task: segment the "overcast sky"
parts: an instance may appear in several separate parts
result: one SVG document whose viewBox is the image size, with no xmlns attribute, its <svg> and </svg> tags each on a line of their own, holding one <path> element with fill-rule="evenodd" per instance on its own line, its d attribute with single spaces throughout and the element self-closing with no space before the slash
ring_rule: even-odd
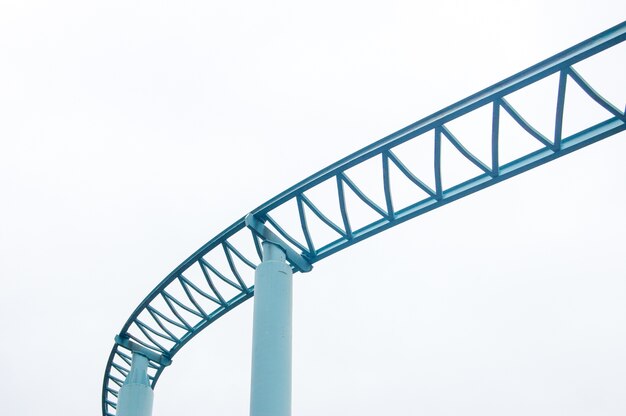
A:
<svg viewBox="0 0 626 416">
<path fill-rule="evenodd" d="M 614 25 L 626 17 L 624 1 L 358 1 L 274 2 L 55 1 L 0 0 L 0 323 L 2 327 L 0 401 L 5 415 L 57 414 L 82 416 L 100 413 L 102 375 L 114 337 L 135 307 L 173 268 L 226 226 L 290 185 L 375 140 Z M 623 133 L 399 226 L 319 263 L 312 273 L 294 277 L 294 415 L 611 415 L 626 415 L 626 162 L 626 137 Z M 204 331 L 179 353 L 156 387 L 154 415 L 244 415 L 248 413 L 252 302 L 246 303 Z M 598 82 L 598 90 L 623 109 L 626 101 L 626 47 L 622 45 L 581 73 Z"/>
</svg>

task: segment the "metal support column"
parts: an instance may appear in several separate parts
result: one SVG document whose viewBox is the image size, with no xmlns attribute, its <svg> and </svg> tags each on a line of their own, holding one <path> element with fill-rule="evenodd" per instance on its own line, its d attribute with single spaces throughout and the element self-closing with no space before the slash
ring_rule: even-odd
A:
<svg viewBox="0 0 626 416">
<path fill-rule="evenodd" d="M 292 269 L 286 262 L 286 255 L 281 247 L 266 240 L 263 244 L 263 261 L 257 268 L 255 274 L 255 286 L 253 332 L 250 416 L 291 416 L 291 410 L 292 308 Z"/>
<path fill-rule="evenodd" d="M 153 398 L 153 391 L 150 385 L 147 371 L 149 361 L 147 357 L 139 353 L 133 352 L 131 369 L 123 385 L 120 389 L 117 406 L 117 416 L 151 416 L 152 412 Z"/>
</svg>

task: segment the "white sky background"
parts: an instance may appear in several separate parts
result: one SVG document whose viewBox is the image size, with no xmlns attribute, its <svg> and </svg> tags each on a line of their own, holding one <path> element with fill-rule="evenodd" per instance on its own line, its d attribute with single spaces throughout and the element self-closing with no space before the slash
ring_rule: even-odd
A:
<svg viewBox="0 0 626 416">
<path fill-rule="evenodd" d="M 228 225 L 278 192 L 351 152 L 418 119 L 620 22 L 626 15 L 623 1 L 425 2 L 139 2 L 1 1 L 0 5 L 0 322 L 2 329 L 0 399 L 3 415 L 99 415 L 102 376 L 114 336 L 142 298 L 183 259 Z M 309 275 L 297 275 L 294 290 L 294 415 L 399 414 L 434 415 L 622 415 L 626 413 L 626 189 L 626 141 L 623 133 L 383 233 L 322 262 Z M 156 387 L 154 415 L 245 415 L 248 411 L 252 302 L 248 302 L 207 329 L 176 356 Z M 611 88 L 598 89 L 625 107 L 626 47 L 595 77 Z"/>
</svg>

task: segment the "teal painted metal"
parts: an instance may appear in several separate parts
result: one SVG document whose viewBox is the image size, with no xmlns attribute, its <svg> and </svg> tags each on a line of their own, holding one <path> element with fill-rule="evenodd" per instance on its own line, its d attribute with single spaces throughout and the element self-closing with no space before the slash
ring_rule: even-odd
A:
<svg viewBox="0 0 626 416">
<path fill-rule="evenodd" d="M 298 269 L 303 272 L 308 272 L 312 270 L 312 265 L 279 237 L 274 233 L 253 215 L 250 214 L 245 217 L 245 224 L 254 233 L 265 242 L 269 242 L 281 248 L 284 252 L 286 256 L 286 259 Z"/>
<path fill-rule="evenodd" d="M 294 272 L 308 272 L 314 263 L 369 237 L 408 220 L 620 132 L 626 130 L 626 119 L 623 102 L 616 105 L 601 97 L 572 66 L 626 40 L 626 21 L 616 26 L 469 97 L 439 111 L 346 157 L 293 186 L 252 211 L 247 218 L 241 218 L 194 253 L 154 288 L 135 310 L 121 329 L 109 357 L 105 371 L 102 394 L 102 415 L 114 415 L 118 392 L 129 371 L 132 351 L 149 356 L 148 376 L 152 389 L 174 355 L 197 334 L 217 319 L 254 295 L 253 274 L 262 257 L 261 243 L 267 240 L 279 245 L 287 252 L 287 260 Z M 558 76 L 554 129 L 550 135 L 543 134 L 528 122 L 510 102 L 509 96 L 551 75 Z M 453 133 L 448 123 L 486 105 L 491 106 L 490 137 L 491 156 L 488 161 L 476 157 Z M 604 119 L 572 134 L 564 135 L 563 124 L 566 98 L 571 84 L 578 85 L 608 116 Z M 412 140 L 422 140 L 427 133 L 434 136 L 433 168 L 434 184 L 429 185 L 405 164 L 399 151 L 399 145 Z M 500 121 L 506 113 L 538 144 L 539 148 L 506 163 L 502 163 Z M 350 169 L 370 160 L 378 160 L 382 177 L 384 203 L 378 204 L 350 178 Z M 447 186 L 445 180 L 447 173 L 441 150 L 444 141 L 449 142 L 462 157 L 477 168 L 478 173 L 464 182 L 453 186 Z M 319 186 L 330 183 L 334 187 L 341 218 L 334 220 L 311 200 L 310 192 Z M 408 206 L 400 206 L 394 197 L 391 169 L 398 171 L 415 186 L 415 193 L 424 197 Z M 347 197 L 350 192 L 375 218 L 364 225 L 354 224 L 354 214 Z M 337 235 L 334 240 L 322 242 L 311 229 L 313 219 Z M 276 215 L 281 210 L 291 210 L 298 220 L 295 232 Z"/>
<path fill-rule="evenodd" d="M 255 272 L 255 291 L 253 329 L 250 416 L 291 416 L 292 332 L 292 271 L 286 262 L 286 255 L 283 249 L 276 244 L 265 241 L 263 245 L 264 259 Z"/>
<path fill-rule="evenodd" d="M 149 363 L 149 359 L 145 356 L 137 353 L 132 353 L 132 363 L 130 371 L 119 393 L 119 398 L 117 406 L 117 416 L 151 416 L 153 403 L 153 391 L 151 387 L 147 373 Z"/>
</svg>

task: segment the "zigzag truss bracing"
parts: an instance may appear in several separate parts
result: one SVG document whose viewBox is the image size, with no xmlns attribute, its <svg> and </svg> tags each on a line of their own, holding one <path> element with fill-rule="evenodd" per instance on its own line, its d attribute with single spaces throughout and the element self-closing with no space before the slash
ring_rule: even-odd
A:
<svg viewBox="0 0 626 416">
<path fill-rule="evenodd" d="M 153 388 L 174 355 L 198 333 L 232 309 L 254 295 L 253 278 L 255 268 L 261 259 L 261 243 L 263 239 L 276 238 L 288 251 L 288 259 L 295 272 L 308 272 L 313 264 L 353 244 L 410 219 L 622 131 L 626 129 L 624 106 L 626 97 L 619 97 L 621 103 L 610 102 L 599 94 L 583 76 L 584 61 L 600 56 L 626 39 L 626 21 L 577 45 L 421 120 L 352 154 L 295 185 L 254 210 L 245 218 L 241 218 L 198 250 L 161 281 L 139 305 L 121 329 L 109 357 L 104 377 L 102 396 L 102 415 L 114 415 L 119 390 L 129 371 L 132 351 L 140 351 L 150 359 L 149 375 Z M 532 106 L 535 110 L 548 102 L 546 109 L 540 112 L 549 122 L 524 116 L 531 111 L 518 104 L 520 96 L 541 88 L 545 89 Z M 583 122 L 568 115 L 577 102 L 584 102 L 597 117 Z M 469 137 L 463 134 L 463 126 L 469 119 L 485 132 L 479 137 Z"/>
</svg>

